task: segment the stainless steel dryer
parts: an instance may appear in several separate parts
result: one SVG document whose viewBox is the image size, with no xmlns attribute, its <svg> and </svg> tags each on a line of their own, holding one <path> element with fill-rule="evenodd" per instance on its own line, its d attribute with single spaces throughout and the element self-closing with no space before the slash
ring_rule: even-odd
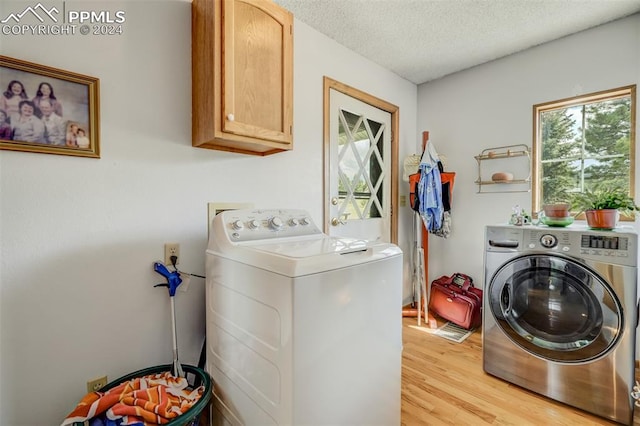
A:
<svg viewBox="0 0 640 426">
<path fill-rule="evenodd" d="M 595 231 L 575 225 L 567 228 L 552 228 L 544 226 L 505 226 L 487 226 L 485 236 L 485 291 L 483 327 L 483 367 L 485 372 L 553 399 L 623 424 L 631 424 L 633 420 L 633 401 L 630 395 L 634 383 L 635 337 L 637 322 L 637 235 L 631 227 L 613 231 Z"/>
</svg>

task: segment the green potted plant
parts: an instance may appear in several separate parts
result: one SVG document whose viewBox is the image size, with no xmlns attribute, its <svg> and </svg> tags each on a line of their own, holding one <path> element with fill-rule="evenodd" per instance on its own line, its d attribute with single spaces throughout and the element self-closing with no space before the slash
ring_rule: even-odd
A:
<svg viewBox="0 0 640 426">
<path fill-rule="evenodd" d="M 633 199 L 626 190 L 618 187 L 614 188 L 606 188 L 604 187 L 592 190 L 587 190 L 581 193 L 575 194 L 572 200 L 572 208 L 580 213 L 584 212 L 586 217 L 587 223 L 590 228 L 610 230 L 616 227 L 621 214 L 631 217 L 635 217 L 636 211 L 640 210 Z"/>
</svg>

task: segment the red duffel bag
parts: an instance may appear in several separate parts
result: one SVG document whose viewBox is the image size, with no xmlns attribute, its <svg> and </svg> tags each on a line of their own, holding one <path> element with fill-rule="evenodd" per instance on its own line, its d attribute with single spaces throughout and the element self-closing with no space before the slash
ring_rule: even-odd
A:
<svg viewBox="0 0 640 426">
<path fill-rule="evenodd" d="M 473 329 L 481 325 L 482 319 L 482 290 L 473 286 L 473 280 L 468 276 L 460 273 L 456 273 L 449 277 L 443 276 L 433 281 L 431 287 L 428 307 L 431 312 L 465 329 Z"/>
</svg>

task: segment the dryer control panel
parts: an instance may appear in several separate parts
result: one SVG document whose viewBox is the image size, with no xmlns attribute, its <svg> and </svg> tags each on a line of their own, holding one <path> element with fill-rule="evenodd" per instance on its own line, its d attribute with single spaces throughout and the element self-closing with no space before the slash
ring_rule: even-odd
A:
<svg viewBox="0 0 640 426">
<path fill-rule="evenodd" d="M 601 231 L 591 230 L 586 227 L 574 226 L 563 228 L 553 228 L 545 226 L 522 226 L 518 227 L 509 225 L 505 226 L 487 226 L 486 235 L 486 251 L 491 252 L 525 252 L 534 251 L 555 252 L 586 259 L 614 264 L 633 266 L 637 266 L 638 236 L 634 229 L 620 227 L 612 231 Z"/>
<path fill-rule="evenodd" d="M 217 215 L 213 220 L 213 230 L 218 233 L 223 232 L 227 240 L 234 242 L 243 242 L 263 240 L 269 240 L 277 238 L 312 236 L 323 236 L 322 232 L 315 224 L 306 211 L 294 209 L 246 209 L 244 210 L 227 210 Z"/>
<path fill-rule="evenodd" d="M 616 250 L 621 250 L 625 251 L 628 250 L 629 242 L 629 237 L 595 235 L 588 235 L 582 234 L 581 247 L 584 249 L 593 249 Z"/>
</svg>

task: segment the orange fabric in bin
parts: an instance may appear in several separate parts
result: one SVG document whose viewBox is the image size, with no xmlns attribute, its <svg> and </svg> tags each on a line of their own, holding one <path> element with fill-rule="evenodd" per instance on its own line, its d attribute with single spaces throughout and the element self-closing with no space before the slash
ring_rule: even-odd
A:
<svg viewBox="0 0 640 426">
<path fill-rule="evenodd" d="M 193 406 L 200 398 L 204 390 L 204 385 L 192 390 L 188 390 L 189 385 L 186 378 L 176 377 L 167 372 L 140 377 L 126 382 L 104 392 L 99 391 L 88 393 L 62 423 L 61 426 L 72 425 L 76 422 L 82 422 L 103 414 L 110 420 L 123 419 L 123 424 L 140 423 L 146 425 L 165 424 L 183 414 Z"/>
</svg>

